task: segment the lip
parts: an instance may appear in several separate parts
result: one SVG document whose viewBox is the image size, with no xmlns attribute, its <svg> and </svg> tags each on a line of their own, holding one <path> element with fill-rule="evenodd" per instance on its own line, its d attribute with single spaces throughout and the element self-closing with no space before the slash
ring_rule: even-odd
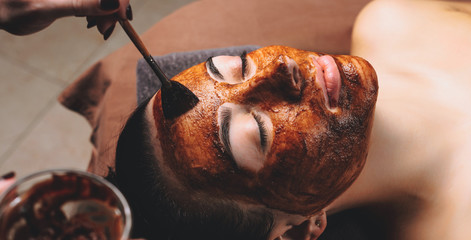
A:
<svg viewBox="0 0 471 240">
<path fill-rule="evenodd" d="M 313 62 L 316 67 L 319 71 L 316 71 L 316 84 L 322 89 L 326 104 L 329 110 L 333 110 L 337 109 L 340 92 L 341 85 L 341 81 L 340 72 L 336 63 L 332 56 L 328 55 L 321 56 L 313 56 Z"/>
</svg>

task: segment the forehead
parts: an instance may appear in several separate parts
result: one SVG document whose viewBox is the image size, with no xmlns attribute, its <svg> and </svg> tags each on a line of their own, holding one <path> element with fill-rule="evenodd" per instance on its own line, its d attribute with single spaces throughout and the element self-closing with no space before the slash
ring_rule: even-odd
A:
<svg viewBox="0 0 471 240">
<path fill-rule="evenodd" d="M 248 82 L 241 84 L 231 84 L 217 81 L 210 76 L 205 61 L 192 67 L 182 72 L 173 78 L 173 80 L 180 82 L 196 94 L 200 100 L 204 102 L 206 100 L 221 106 L 224 102 L 241 103 L 247 104 L 246 101 L 247 96 L 243 94 L 242 89 L 246 90 L 252 88 Z M 310 64 L 309 59 L 314 56 L 318 56 L 322 54 L 301 50 L 284 46 L 269 46 L 247 53 L 247 57 L 254 63 L 252 67 L 256 68 L 255 70 L 258 74 L 253 77 L 259 79 L 272 73 L 280 70 L 278 65 L 274 64 L 284 56 L 286 56 L 294 60 L 301 66 Z M 240 57 L 235 55 L 232 59 L 233 63 L 226 62 L 227 65 L 241 64 Z M 208 104 L 201 104 L 201 107 L 208 107 Z M 218 109 L 207 109 L 215 111 Z M 272 94 L 276 97 L 277 93 Z"/>
<path fill-rule="evenodd" d="M 286 55 L 296 60 L 300 60 L 305 58 L 306 56 L 311 55 L 315 56 L 319 55 L 318 53 L 301 50 L 284 46 L 269 46 L 252 51 L 247 53 L 247 54 L 259 69 L 265 67 L 268 63 L 272 62 L 277 58 L 282 55 Z M 213 81 L 207 72 L 206 66 L 204 63 L 200 63 L 182 72 L 173 78 L 173 79 L 182 83 L 186 86 L 188 84 L 197 83 L 197 85 L 192 85 L 192 87 L 196 87 L 202 82 L 198 82 L 204 79 L 210 79 L 212 83 Z"/>
<path fill-rule="evenodd" d="M 284 46 L 272 46 L 268 47 L 262 48 L 252 52 L 251 55 L 256 63 L 261 64 L 272 61 L 276 58 L 281 55 L 287 55 L 294 59 L 298 59 L 304 58 L 308 55 L 318 55 L 318 53 L 292 48 Z"/>
</svg>

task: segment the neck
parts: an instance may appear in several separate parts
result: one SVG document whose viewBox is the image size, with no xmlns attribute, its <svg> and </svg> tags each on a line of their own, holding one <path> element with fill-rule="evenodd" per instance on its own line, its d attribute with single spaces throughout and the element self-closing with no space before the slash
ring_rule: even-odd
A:
<svg viewBox="0 0 471 240">
<path fill-rule="evenodd" d="M 463 156 L 463 143 L 471 144 L 471 138 L 462 133 L 471 131 L 471 124 L 466 124 L 466 117 L 461 118 L 459 112 L 447 107 L 411 98 L 421 98 L 416 95 L 407 99 L 389 99 L 386 93 L 378 101 L 367 162 L 360 176 L 352 186 L 327 209 L 331 212 L 367 203 L 382 202 L 397 198 L 409 197 L 416 199 L 427 201 L 445 188 L 444 184 L 448 183 L 453 170 L 460 162 L 458 155 Z M 404 104 L 404 101 L 416 101 L 412 104 Z M 471 170 L 471 166 L 465 168 Z"/>
</svg>

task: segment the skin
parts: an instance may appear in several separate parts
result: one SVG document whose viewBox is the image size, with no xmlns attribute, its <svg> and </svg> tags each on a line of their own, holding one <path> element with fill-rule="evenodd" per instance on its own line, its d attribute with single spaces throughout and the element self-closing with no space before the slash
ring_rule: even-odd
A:
<svg viewBox="0 0 471 240">
<path fill-rule="evenodd" d="M 4 192 L 4 191 L 8 189 L 8 187 L 12 185 L 15 181 L 15 178 L 10 178 L 12 179 L 8 179 L 4 180 L 5 179 L 0 180 L 0 194 Z"/>
<path fill-rule="evenodd" d="M 383 222 L 388 230 L 389 239 L 411 240 L 422 239 L 434 240 L 443 239 L 463 240 L 470 239 L 471 213 L 470 205 L 471 193 L 471 161 L 471 113 L 469 105 L 471 101 L 471 87 L 469 61 L 471 49 L 463 46 L 471 45 L 471 3 L 467 1 L 385 1 L 374 1 L 366 7 L 358 17 L 353 33 L 352 54 L 363 56 L 372 63 L 381 79 L 381 93 L 377 101 L 375 121 L 372 133 L 371 145 L 366 165 L 356 182 L 327 209 L 328 213 L 359 206 L 372 206 L 375 216 L 379 217 L 378 222 Z"/>
<path fill-rule="evenodd" d="M 89 23 L 93 21 L 97 27 L 100 33 L 104 34 L 109 29 L 116 24 L 118 18 L 127 19 L 126 13 L 126 9 L 129 5 L 129 0 L 114 0 L 119 3 L 119 7 L 115 9 L 104 9 L 100 8 L 100 0 L 0 0 L 0 28 L 10 33 L 17 35 L 25 35 L 34 33 L 43 30 L 53 23 L 57 19 L 68 16 L 86 16 Z"/>
<path fill-rule="evenodd" d="M 181 73 L 173 79 L 182 83 L 197 95 L 200 101 L 192 110 L 175 119 L 164 119 L 161 108 L 160 91 L 156 94 L 150 103 L 155 127 L 156 149 L 161 161 L 168 167 L 173 177 L 180 187 L 198 192 L 208 192 L 213 196 L 234 199 L 250 204 L 258 204 L 290 214 L 309 216 L 317 214 L 328 204 L 350 186 L 360 172 L 365 162 L 375 103 L 378 88 L 376 75 L 370 64 L 361 58 L 348 56 L 334 56 L 335 62 L 340 70 L 341 84 L 337 108 L 330 108 L 316 73 L 321 70 L 313 63 L 320 54 L 279 46 L 271 46 L 247 54 L 249 74 L 237 84 L 226 83 L 213 78 L 208 70 L 207 63 L 201 63 Z M 263 114 L 270 121 L 268 134 L 271 139 L 264 156 L 262 167 L 253 167 L 249 164 L 240 164 L 240 158 L 236 160 L 221 141 L 218 111 L 224 103 L 230 103 L 252 112 Z M 219 64 L 222 72 L 237 72 L 241 62 L 238 56 L 222 61 L 225 65 Z M 292 59 L 299 67 L 299 76 L 295 84 L 288 67 Z M 227 71 L 223 70 L 224 66 L 233 66 Z M 254 145 L 261 144 L 255 140 Z M 232 143 L 236 145 L 237 138 Z"/>
</svg>

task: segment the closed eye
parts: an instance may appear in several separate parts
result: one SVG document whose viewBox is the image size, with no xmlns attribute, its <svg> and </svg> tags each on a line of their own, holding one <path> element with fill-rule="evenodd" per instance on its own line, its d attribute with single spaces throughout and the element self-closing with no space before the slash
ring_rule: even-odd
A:
<svg viewBox="0 0 471 240">
<path fill-rule="evenodd" d="M 244 80 L 247 74 L 248 63 L 247 60 L 247 54 L 245 50 L 240 57 L 241 57 L 242 65 L 241 69 L 242 73 L 242 78 L 243 76 Z"/>
<path fill-rule="evenodd" d="M 208 68 L 210 71 L 211 72 L 216 76 L 222 80 L 224 79 L 224 77 L 220 72 L 216 66 L 214 64 L 213 57 L 210 57 L 206 62 L 206 64 Z"/>
<path fill-rule="evenodd" d="M 252 112 L 252 114 L 259 128 L 260 142 L 261 147 L 264 152 L 266 151 L 267 146 L 268 136 L 267 129 L 263 121 L 261 116 L 259 114 Z"/>
<path fill-rule="evenodd" d="M 220 125 L 221 125 L 220 129 L 221 133 L 220 134 L 223 145 L 227 152 L 229 152 L 231 156 L 232 154 L 231 147 L 229 137 L 230 126 L 231 118 L 232 113 L 230 108 L 224 107 L 223 106 L 220 112 Z"/>
<path fill-rule="evenodd" d="M 270 118 L 264 113 L 248 106 L 226 103 L 219 107 L 218 114 L 219 136 L 224 148 L 232 158 L 238 167 L 255 171 L 257 171 L 262 168 L 265 161 L 267 152 L 271 145 L 273 137 L 272 135 L 273 127 Z"/>
<path fill-rule="evenodd" d="M 210 76 L 216 81 L 231 84 L 238 84 L 242 83 L 253 76 L 255 73 L 254 61 L 246 55 L 248 54 L 244 52 L 239 56 L 221 56 L 211 57 L 207 59 L 206 64 L 207 71 Z"/>
</svg>

